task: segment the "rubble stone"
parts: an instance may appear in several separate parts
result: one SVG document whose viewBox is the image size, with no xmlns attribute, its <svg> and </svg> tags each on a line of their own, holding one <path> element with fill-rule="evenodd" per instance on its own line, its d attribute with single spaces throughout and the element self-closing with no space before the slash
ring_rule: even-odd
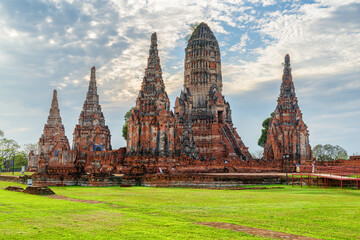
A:
<svg viewBox="0 0 360 240">
<path fill-rule="evenodd" d="M 24 193 L 32 194 L 37 195 L 51 195 L 55 194 L 51 189 L 46 187 L 32 186 L 28 186 L 24 191 Z"/>
<path fill-rule="evenodd" d="M 17 192 L 22 192 L 25 190 L 21 187 L 17 186 L 9 186 L 5 188 L 5 190 Z"/>
</svg>

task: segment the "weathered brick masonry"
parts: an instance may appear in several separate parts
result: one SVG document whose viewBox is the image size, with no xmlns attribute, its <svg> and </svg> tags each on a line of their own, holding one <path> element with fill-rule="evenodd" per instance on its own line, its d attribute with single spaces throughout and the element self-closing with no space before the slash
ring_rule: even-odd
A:
<svg viewBox="0 0 360 240">
<path fill-rule="evenodd" d="M 297 160 L 312 159 L 311 150 L 308 140 L 308 130 L 302 119 L 302 115 L 299 109 L 292 80 L 289 55 L 285 57 L 284 75 L 277 107 L 271 120 L 263 160 L 254 160 L 233 125 L 230 106 L 222 94 L 223 89 L 220 50 L 215 36 L 207 24 L 201 23 L 192 33 L 185 51 L 184 88 L 175 102 L 174 113 L 170 110 L 170 103 L 162 76 L 156 33 L 152 34 L 148 59 L 142 84 L 128 123 L 127 147 L 112 151 L 110 129 L 106 126 L 97 91 L 95 66 L 91 68 L 90 81 L 85 101 L 73 134 L 73 145 L 71 150 L 62 124 L 59 110 L 56 89 L 54 94 L 47 123 L 44 128 L 44 132 L 39 140 L 39 154 L 29 153 L 29 169 L 37 172 L 33 177 L 36 182 L 41 185 L 53 184 L 90 185 L 110 185 L 119 183 L 119 179 L 112 177 L 113 173 L 122 173 L 129 182 L 138 180 L 146 174 L 146 182 L 152 180 L 151 174 L 162 173 L 177 177 L 162 178 L 161 182 L 171 179 L 196 179 L 200 181 L 204 178 L 218 181 L 216 177 L 193 177 L 197 174 L 210 173 L 228 173 L 282 171 L 282 158 L 286 154 Z"/>
</svg>

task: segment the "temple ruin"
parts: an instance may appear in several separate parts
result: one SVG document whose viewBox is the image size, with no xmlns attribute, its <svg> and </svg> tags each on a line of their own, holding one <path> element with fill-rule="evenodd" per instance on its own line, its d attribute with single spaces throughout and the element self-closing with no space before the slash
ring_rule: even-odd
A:
<svg viewBox="0 0 360 240">
<path fill-rule="evenodd" d="M 143 79 L 136 102 L 128 121 L 127 146 L 112 151 L 110 130 L 106 124 L 97 93 L 95 66 L 91 68 L 89 85 L 85 101 L 73 134 L 73 144 L 71 150 L 61 120 L 56 91 L 55 89 L 48 119 L 39 142 L 39 154 L 29 153 L 29 170 L 37 172 L 32 177 L 36 184 L 43 185 L 55 184 L 86 185 L 96 186 L 118 184 L 120 180 L 112 174 L 124 174 L 120 181 L 127 181 L 132 184 L 140 184 L 147 181 L 156 182 L 178 181 L 182 182 L 195 181 L 218 181 L 224 177 L 205 175 L 200 175 L 205 173 L 254 172 L 283 171 L 281 158 L 286 154 L 290 155 L 295 159 L 303 160 L 312 159 L 311 150 L 308 140 L 308 131 L 299 109 L 292 80 L 289 55 L 285 56 L 285 65 L 282 85 L 277 107 L 271 120 L 263 159 L 253 159 L 233 125 L 230 106 L 223 95 L 220 49 L 215 36 L 207 24 L 202 23 L 193 31 L 185 50 L 184 88 L 176 99 L 174 113 L 170 109 L 170 103 L 162 76 L 156 33 L 151 34 L 149 55 Z"/>
</svg>

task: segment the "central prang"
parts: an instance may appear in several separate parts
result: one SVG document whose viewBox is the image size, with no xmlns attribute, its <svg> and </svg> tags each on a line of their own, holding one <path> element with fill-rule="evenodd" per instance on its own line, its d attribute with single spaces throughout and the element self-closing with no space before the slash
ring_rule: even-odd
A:
<svg viewBox="0 0 360 240">
<path fill-rule="evenodd" d="M 213 159 L 235 159 L 251 159 L 251 156 L 232 125 L 230 106 L 222 94 L 222 84 L 220 50 L 217 40 L 209 27 L 205 23 L 201 23 L 194 31 L 186 46 L 184 89 L 176 100 L 174 111 L 176 116 L 169 109 L 170 103 L 166 92 L 161 70 L 157 47 L 157 33 L 152 34 L 148 60 L 142 84 L 136 102 L 136 107 L 132 111 L 128 123 L 127 156 L 170 157 L 178 158 L 184 155 L 194 159 L 208 160 Z"/>
<path fill-rule="evenodd" d="M 176 100 L 174 111 L 175 111 L 176 123 L 177 130 L 180 139 L 179 144 L 183 153 L 189 156 L 195 156 L 201 159 L 207 159 L 237 157 L 241 159 L 251 159 L 251 155 L 234 128 L 232 122 L 230 106 L 222 94 L 222 86 L 221 61 L 219 45 L 213 33 L 206 23 L 200 23 L 192 34 L 185 50 L 185 60 L 184 89 Z"/>
</svg>

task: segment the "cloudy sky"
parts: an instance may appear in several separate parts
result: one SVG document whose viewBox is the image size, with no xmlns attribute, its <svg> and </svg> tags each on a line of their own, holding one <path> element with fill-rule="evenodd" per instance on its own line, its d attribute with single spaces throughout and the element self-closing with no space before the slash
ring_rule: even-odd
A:
<svg viewBox="0 0 360 240">
<path fill-rule="evenodd" d="M 125 112 L 134 105 L 146 65 L 151 33 L 157 32 L 163 76 L 172 106 L 183 85 L 183 74 L 184 50 L 186 46 L 185 36 L 190 33 L 190 24 L 202 21 L 208 23 L 218 40 L 221 50 L 224 89 L 223 93 L 230 103 L 235 127 L 251 153 L 261 149 L 256 144 L 261 132 L 261 123 L 275 108 L 280 88 L 284 54 L 290 54 L 296 92 L 304 120 L 309 128 L 311 145 L 331 143 L 342 146 L 351 154 L 360 152 L 360 1 L 353 0 L 325 1 L 296 1 L 252 0 L 247 1 L 223 0 L 170 1 L 166 0 L 142 1 L 100 1 L 50 0 L 46 1 L 6 0 L 0 2 L 0 129 L 4 131 L 6 137 L 14 139 L 22 144 L 37 142 L 47 119 L 53 89 L 57 89 L 61 114 L 68 138 L 72 143 L 72 133 L 79 116 L 86 93 L 91 66 L 97 66 L 98 91 L 106 122 L 111 131 L 113 149 L 125 146 L 121 131 Z"/>
</svg>

